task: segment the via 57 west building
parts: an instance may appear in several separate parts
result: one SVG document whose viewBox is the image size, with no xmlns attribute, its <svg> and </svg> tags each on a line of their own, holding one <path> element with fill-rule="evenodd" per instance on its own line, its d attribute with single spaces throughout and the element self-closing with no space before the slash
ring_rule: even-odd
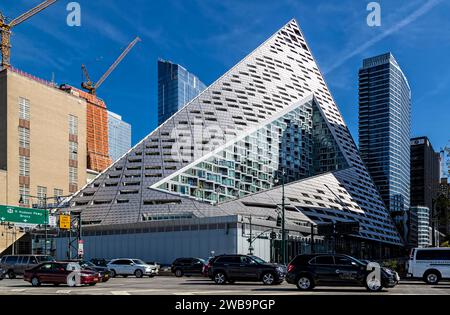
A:
<svg viewBox="0 0 450 315">
<path fill-rule="evenodd" d="M 389 214 L 358 153 L 357 148 L 326 84 L 296 21 L 292 20 L 139 143 L 92 182 L 77 193 L 70 202 L 73 211 L 82 211 L 85 251 L 87 257 L 137 256 L 169 263 L 177 256 L 207 257 L 212 254 L 252 252 L 267 259 L 276 258 L 280 232 L 277 222 L 284 204 L 290 256 L 315 249 L 329 250 L 327 237 L 317 236 L 318 225 L 339 222 L 359 223 L 359 229 L 339 238 L 333 245 L 336 250 L 366 257 L 382 257 L 399 248 L 402 243 Z M 58 249 L 59 256 L 65 256 L 67 240 L 61 238 Z M 268 235 L 279 235 L 272 241 Z"/>
</svg>

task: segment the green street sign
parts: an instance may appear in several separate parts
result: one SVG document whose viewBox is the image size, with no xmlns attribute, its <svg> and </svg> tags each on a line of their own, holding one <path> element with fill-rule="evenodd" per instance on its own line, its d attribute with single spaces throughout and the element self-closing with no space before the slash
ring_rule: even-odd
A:
<svg viewBox="0 0 450 315">
<path fill-rule="evenodd" d="M 5 222 L 27 224 L 37 224 L 35 225 L 46 224 L 48 221 L 48 211 L 46 210 L 35 209 L 7 206 L 0 205 L 0 222 Z"/>
</svg>

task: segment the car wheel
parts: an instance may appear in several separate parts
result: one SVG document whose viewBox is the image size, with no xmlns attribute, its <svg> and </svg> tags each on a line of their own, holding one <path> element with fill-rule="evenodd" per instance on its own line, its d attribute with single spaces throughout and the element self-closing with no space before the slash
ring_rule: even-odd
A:
<svg viewBox="0 0 450 315">
<path fill-rule="evenodd" d="M 37 277 L 33 277 L 31 280 L 31 283 L 33 287 L 39 287 L 41 284 L 38 278 Z"/>
<path fill-rule="evenodd" d="M 176 269 L 175 272 L 175 276 L 178 277 L 182 277 L 183 275 L 183 273 L 181 269 Z"/>
<path fill-rule="evenodd" d="M 141 278 L 143 277 L 143 273 L 142 270 L 138 269 L 134 272 L 135 277 L 137 278 Z"/>
<path fill-rule="evenodd" d="M 262 280 L 263 284 L 267 285 L 271 285 L 274 284 L 275 280 L 275 277 L 273 273 L 269 272 L 262 274 Z"/>
<path fill-rule="evenodd" d="M 433 271 L 427 271 L 424 276 L 424 281 L 428 284 L 432 285 L 436 285 L 439 283 L 441 276 L 439 272 L 437 271 L 431 270 Z"/>
<path fill-rule="evenodd" d="M 216 272 L 214 275 L 214 282 L 217 284 L 221 285 L 225 284 L 227 280 L 226 275 L 222 272 Z"/>
<path fill-rule="evenodd" d="M 8 271 L 8 278 L 11 279 L 15 279 L 16 277 L 16 275 L 14 271 L 13 270 L 9 270 L 11 271 Z"/>
<path fill-rule="evenodd" d="M 312 290 L 314 287 L 314 283 L 311 277 L 306 275 L 302 275 L 304 276 L 300 276 L 297 280 L 297 282 L 296 284 L 298 289 L 303 291 Z"/>
<path fill-rule="evenodd" d="M 380 292 L 383 288 L 383 287 L 380 280 L 375 277 L 371 276 L 371 274 L 369 274 L 368 276 L 367 274 L 365 281 L 365 285 L 366 289 L 370 292 Z"/>
<path fill-rule="evenodd" d="M 110 277 L 113 278 L 117 276 L 115 275 L 117 275 L 115 270 L 113 269 L 111 269 L 110 272 Z"/>
</svg>

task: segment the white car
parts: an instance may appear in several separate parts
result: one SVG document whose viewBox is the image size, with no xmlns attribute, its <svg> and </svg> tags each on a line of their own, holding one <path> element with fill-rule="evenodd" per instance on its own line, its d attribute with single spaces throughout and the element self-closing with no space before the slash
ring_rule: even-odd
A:
<svg viewBox="0 0 450 315">
<path fill-rule="evenodd" d="M 408 262 L 408 269 L 407 276 L 414 278 L 422 278 L 426 283 L 434 285 L 438 284 L 440 280 L 445 279 L 450 280 L 450 248 L 416 248 L 411 251 L 410 258 Z"/>
<path fill-rule="evenodd" d="M 158 274 L 158 270 L 157 266 L 147 264 L 143 261 L 139 259 L 122 258 L 118 259 L 111 260 L 107 265 L 107 267 L 110 271 L 110 276 L 113 277 L 120 275 L 126 277 L 130 275 L 134 275 L 138 278 L 142 278 L 144 275 L 152 277 Z"/>
</svg>

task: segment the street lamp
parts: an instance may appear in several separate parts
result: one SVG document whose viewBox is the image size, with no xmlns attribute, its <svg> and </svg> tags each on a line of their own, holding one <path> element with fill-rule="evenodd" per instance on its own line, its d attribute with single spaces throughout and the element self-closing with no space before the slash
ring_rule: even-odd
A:
<svg viewBox="0 0 450 315">
<path fill-rule="evenodd" d="M 282 240 L 281 244 L 282 260 L 282 264 L 286 264 L 287 259 L 286 250 L 286 245 L 285 224 L 285 205 L 286 207 L 285 200 L 285 174 L 286 174 L 284 169 L 283 167 L 281 174 L 281 180 L 278 178 L 275 179 L 275 183 L 277 184 L 281 181 L 282 191 L 281 215 L 281 228 Z"/>
</svg>

